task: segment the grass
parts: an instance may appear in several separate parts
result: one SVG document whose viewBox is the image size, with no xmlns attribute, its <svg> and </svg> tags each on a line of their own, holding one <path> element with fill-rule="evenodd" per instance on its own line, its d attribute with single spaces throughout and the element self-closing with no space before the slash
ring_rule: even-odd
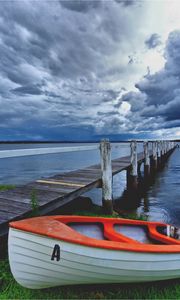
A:
<svg viewBox="0 0 180 300">
<path fill-rule="evenodd" d="M 9 265 L 8 259 L 3 259 L 5 260 L 0 260 L 0 299 L 180 299 L 180 280 L 172 280 L 159 282 L 149 283 L 145 283 L 117 284 L 95 285 L 84 285 L 61 287 L 52 288 L 41 290 L 32 290 L 24 288 L 17 283 L 14 279 L 11 273 Z M 73 214 L 79 215 L 100 216 L 104 216 L 100 208 L 96 207 L 95 211 L 91 212 L 87 211 L 77 211 Z M 6 190 L 15 187 L 13 186 L 0 186 L 0 190 Z M 129 218 L 137 218 L 137 215 L 127 214 L 122 217 Z M 32 195 L 33 200 L 36 208 L 36 195 Z M 138 219 L 143 219 L 145 218 L 140 216 Z M 111 216 L 105 216 L 108 217 L 113 217 Z"/>
<path fill-rule="evenodd" d="M 35 190 L 33 190 L 31 194 L 31 206 L 32 210 L 31 217 L 34 217 L 39 215 L 39 205 L 37 197 L 37 194 Z"/>
<path fill-rule="evenodd" d="M 0 185 L 0 191 L 4 191 L 9 190 L 15 188 L 15 186 L 13 185 Z"/>
</svg>

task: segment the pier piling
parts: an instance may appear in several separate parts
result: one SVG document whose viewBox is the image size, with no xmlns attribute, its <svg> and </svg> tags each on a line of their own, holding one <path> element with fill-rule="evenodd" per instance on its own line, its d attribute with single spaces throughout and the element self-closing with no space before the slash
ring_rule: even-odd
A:
<svg viewBox="0 0 180 300">
<path fill-rule="evenodd" d="M 157 143 L 158 142 L 154 141 L 152 143 L 152 152 L 151 167 L 151 172 L 154 173 L 157 169 Z"/>
<path fill-rule="evenodd" d="M 149 176 L 150 174 L 150 164 L 149 149 L 149 141 L 148 143 L 147 141 L 143 143 L 144 151 L 144 176 L 146 180 Z"/>
<path fill-rule="evenodd" d="M 131 153 L 130 152 L 130 157 L 131 165 L 129 169 L 128 167 L 127 174 L 127 187 L 129 190 L 134 189 L 132 190 L 137 189 L 138 183 L 138 179 L 137 181 L 138 175 L 138 171 L 137 154 L 137 143 L 136 141 L 132 141 L 130 145 Z"/>
<path fill-rule="evenodd" d="M 157 141 L 157 165 L 159 169 L 161 166 L 161 142 L 159 141 Z"/>
<path fill-rule="evenodd" d="M 111 146 L 109 141 L 107 140 L 102 140 L 100 144 L 101 163 L 102 181 L 102 202 L 104 211 L 109 214 L 112 214 L 113 210 L 112 195 L 112 174 L 111 155 Z"/>
</svg>

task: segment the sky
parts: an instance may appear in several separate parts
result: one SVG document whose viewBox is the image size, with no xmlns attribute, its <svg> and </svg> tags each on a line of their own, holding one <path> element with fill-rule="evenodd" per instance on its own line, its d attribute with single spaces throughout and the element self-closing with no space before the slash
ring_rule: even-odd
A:
<svg viewBox="0 0 180 300">
<path fill-rule="evenodd" d="M 112 140 L 126 139 L 169 139 L 180 138 L 180 0 L 135 0 L 38 0 L 0 0 L 0 140 L 23 140 L 44 141 L 48 140 L 71 141 L 93 141 L 108 137 Z"/>
</svg>

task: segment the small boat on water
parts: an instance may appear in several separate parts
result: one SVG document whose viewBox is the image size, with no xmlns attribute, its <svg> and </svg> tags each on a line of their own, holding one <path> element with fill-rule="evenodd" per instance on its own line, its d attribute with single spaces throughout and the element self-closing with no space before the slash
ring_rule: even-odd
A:
<svg viewBox="0 0 180 300">
<path fill-rule="evenodd" d="M 108 283 L 137 282 L 153 281 L 171 279 L 180 277 L 180 242 L 175 227 L 163 223 L 115 218 L 89 217 L 79 216 L 44 216 L 13 222 L 10 223 L 9 238 L 8 244 L 10 265 L 12 273 L 18 283 L 27 288 L 37 289 L 63 285 L 85 284 Z"/>
</svg>

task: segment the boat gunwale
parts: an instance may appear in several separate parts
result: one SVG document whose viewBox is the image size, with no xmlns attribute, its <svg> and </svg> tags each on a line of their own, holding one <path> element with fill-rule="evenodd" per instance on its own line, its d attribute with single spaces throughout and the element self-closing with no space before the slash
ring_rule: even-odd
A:
<svg viewBox="0 0 180 300">
<path fill-rule="evenodd" d="M 47 216 L 39 217 L 12 222 L 8 225 L 12 228 L 19 230 L 54 239 L 59 240 L 65 241 L 73 244 L 86 246 L 92 248 L 97 248 L 109 250 L 117 250 L 133 252 L 148 253 L 146 252 L 155 253 L 167 253 L 171 254 L 176 253 L 180 253 L 180 241 L 163 235 L 156 231 L 157 226 L 168 226 L 164 223 L 143 221 L 139 220 L 134 220 L 115 218 L 92 217 L 80 216 L 55 216 Z M 115 232 L 114 227 L 115 224 L 142 225 L 147 226 L 149 232 L 149 236 L 167 244 L 144 244 L 136 241 L 130 238 L 126 238 L 126 237 L 121 234 Z M 104 227 L 104 233 L 105 237 L 111 240 L 98 240 L 94 238 L 87 236 L 77 232 L 73 229 L 68 226 L 68 224 L 73 222 L 94 223 L 101 223 Z M 49 230 L 48 225 L 50 228 Z M 123 241 L 124 236 L 125 238 Z"/>
</svg>

